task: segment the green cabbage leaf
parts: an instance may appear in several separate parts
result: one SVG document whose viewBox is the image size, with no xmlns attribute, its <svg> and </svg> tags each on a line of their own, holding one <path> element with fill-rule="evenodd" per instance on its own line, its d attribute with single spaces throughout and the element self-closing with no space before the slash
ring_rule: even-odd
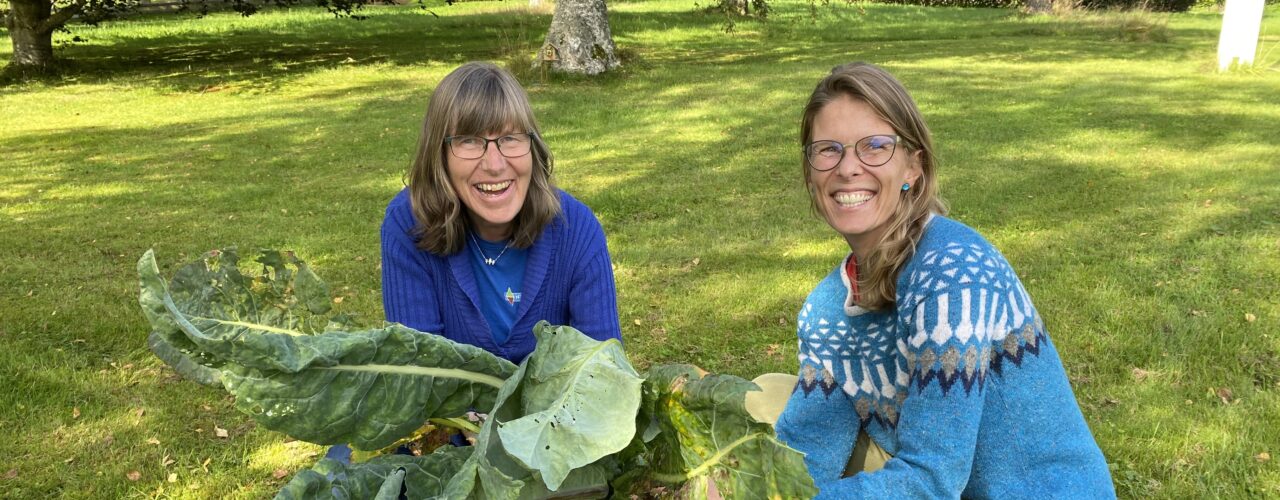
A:
<svg viewBox="0 0 1280 500">
<path fill-rule="evenodd" d="M 184 361 L 217 371 L 223 386 L 236 397 L 236 407 L 252 416 L 263 426 L 309 442 L 321 444 L 349 443 L 359 449 L 379 449 L 413 432 L 430 418 L 459 417 L 472 408 L 490 408 L 499 389 L 516 366 L 479 348 L 394 324 L 362 331 L 328 330 L 330 319 L 316 314 L 329 299 L 319 300 L 320 281 L 308 272 L 275 273 L 275 279 L 249 278 L 232 269 L 237 261 L 234 250 L 223 250 L 181 269 L 170 286 L 165 286 L 150 250 L 138 263 L 142 289 L 140 301 L 154 331 L 174 340 L 167 343 L 187 355 Z M 277 290 L 282 300 L 273 302 L 261 300 Z"/>
<path fill-rule="evenodd" d="M 818 494 L 800 453 L 777 440 L 771 426 L 754 420 L 745 406 L 746 393 L 760 390 L 756 384 L 736 376 L 709 374 L 692 365 L 655 365 L 646 372 L 642 408 L 637 420 L 646 430 L 629 449 L 629 473 L 614 483 L 622 491 L 650 491 L 663 482 L 673 488 L 666 495 L 675 498 L 704 499 L 712 488 L 723 498 L 744 499 L 778 499 L 809 498 Z"/>
<path fill-rule="evenodd" d="M 398 455 L 382 455 L 357 464 L 345 464 L 328 458 L 320 460 L 313 468 L 297 473 L 276 496 L 275 500 L 304 500 L 351 499 L 370 498 L 396 500 L 403 491 L 407 498 L 420 499 L 444 498 L 443 493 L 448 482 L 461 468 L 472 451 L 465 448 L 443 447 L 430 454 L 420 456 Z"/>
<path fill-rule="evenodd" d="M 572 328 L 540 322 L 533 329 L 538 342 L 534 351 L 521 365 L 499 394 L 497 403 L 482 428 L 476 444 L 477 452 L 451 486 L 450 498 L 541 498 L 553 492 L 588 490 L 608 491 L 608 482 L 617 471 L 611 456 L 626 447 L 633 438 L 635 417 L 640 403 L 642 379 L 627 361 L 617 340 L 597 341 Z"/>
</svg>

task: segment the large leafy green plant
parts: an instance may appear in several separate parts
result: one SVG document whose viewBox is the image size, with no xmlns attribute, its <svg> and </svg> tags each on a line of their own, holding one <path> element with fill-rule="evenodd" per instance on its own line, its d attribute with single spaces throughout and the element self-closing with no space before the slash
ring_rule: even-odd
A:
<svg viewBox="0 0 1280 500">
<path fill-rule="evenodd" d="M 225 248 L 179 268 L 166 284 L 150 250 L 139 261 L 140 303 L 152 327 L 148 342 L 155 354 L 183 375 L 204 384 L 220 385 L 236 397 L 236 406 L 266 427 L 317 444 L 349 443 L 359 449 L 379 449 L 410 435 L 430 419 L 460 417 L 470 409 L 488 413 L 474 447 L 444 448 L 422 456 L 385 455 L 349 465 L 323 458 L 313 469 L 297 473 L 278 498 L 437 498 L 460 499 L 591 498 L 643 496 L 659 487 L 666 497 L 704 498 L 713 490 L 729 498 L 805 498 L 816 493 L 799 453 L 776 441 L 770 426 L 754 420 L 743 406 L 746 393 L 759 387 L 735 376 L 708 375 L 689 365 L 656 365 L 643 377 L 633 369 L 616 340 L 597 342 L 570 327 L 537 324 L 537 349 L 518 367 L 483 350 L 396 324 L 360 329 L 350 318 L 331 315 L 327 286 L 291 253 L 263 250 L 257 258 L 261 273 L 245 273 L 235 250 Z"/>
</svg>

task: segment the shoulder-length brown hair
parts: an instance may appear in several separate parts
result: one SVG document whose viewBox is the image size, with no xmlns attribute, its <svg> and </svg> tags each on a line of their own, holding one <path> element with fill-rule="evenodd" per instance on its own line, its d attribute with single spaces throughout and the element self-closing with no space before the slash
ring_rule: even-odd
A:
<svg viewBox="0 0 1280 500">
<path fill-rule="evenodd" d="M 513 222 L 512 247 L 523 248 L 531 246 L 543 230 L 560 212 L 559 196 L 551 175 L 553 160 L 551 153 L 543 141 L 525 91 L 510 73 L 492 64 L 481 62 L 470 62 L 461 66 L 442 79 L 431 95 L 424 120 L 416 157 L 407 175 L 410 203 L 416 223 L 417 247 L 437 255 L 448 255 L 463 249 L 469 229 L 469 221 L 463 206 L 449 179 L 447 168 L 445 137 L 456 135 L 482 135 L 502 132 L 509 127 L 531 134 L 533 168 L 529 191 L 522 207 Z"/>
<path fill-rule="evenodd" d="M 947 209 L 939 194 L 936 173 L 937 163 L 929 130 L 915 103 L 901 83 L 883 69 L 862 61 L 835 67 L 815 88 L 804 110 L 801 126 L 801 147 L 812 141 L 814 119 L 821 109 L 840 96 L 846 96 L 866 102 L 902 139 L 902 146 L 919 164 L 923 174 L 904 192 L 900 192 L 902 199 L 882 238 L 858 264 L 860 298 L 857 305 L 870 310 L 885 309 L 896 302 L 896 280 L 901 270 L 914 253 L 931 212 L 944 216 Z M 812 172 L 802 153 L 800 163 L 813 210 L 818 214 L 821 210 L 811 178 Z"/>
</svg>

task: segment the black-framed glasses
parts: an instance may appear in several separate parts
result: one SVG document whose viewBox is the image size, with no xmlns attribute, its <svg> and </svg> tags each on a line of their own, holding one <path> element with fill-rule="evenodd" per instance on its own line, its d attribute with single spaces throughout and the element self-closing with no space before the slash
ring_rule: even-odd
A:
<svg viewBox="0 0 1280 500">
<path fill-rule="evenodd" d="M 489 143 L 494 143 L 502 156 L 510 158 L 520 157 L 529 153 L 535 136 L 530 133 L 515 133 L 505 135 L 492 139 L 470 135 L 459 135 L 446 137 L 444 141 L 448 144 L 453 155 L 461 159 L 478 159 L 484 156 L 488 148 Z"/>
<path fill-rule="evenodd" d="M 867 166 L 872 167 L 882 166 L 890 161 L 901 138 L 896 135 L 873 135 L 860 139 L 852 144 L 843 144 L 837 141 L 827 140 L 814 141 L 805 146 L 804 151 L 806 159 L 810 167 L 819 171 L 826 171 L 835 168 L 843 159 L 847 148 L 852 147 L 858 159 Z"/>
</svg>

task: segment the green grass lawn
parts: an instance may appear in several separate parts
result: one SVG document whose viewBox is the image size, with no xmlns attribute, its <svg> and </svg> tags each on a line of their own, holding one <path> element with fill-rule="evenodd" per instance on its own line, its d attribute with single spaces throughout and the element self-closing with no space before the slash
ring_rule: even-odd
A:
<svg viewBox="0 0 1280 500">
<path fill-rule="evenodd" d="M 611 24 L 627 66 L 603 79 L 568 78 L 521 72 L 557 161 L 558 184 L 595 208 L 610 238 L 627 349 L 636 364 L 677 361 L 747 377 L 795 367 L 795 315 L 807 292 L 848 250 L 810 210 L 799 178 L 798 113 L 816 81 L 835 64 L 862 59 L 886 66 L 914 93 L 935 133 L 943 192 L 958 219 L 976 228 L 1002 250 L 1025 282 L 1051 332 L 1122 497 L 1241 498 L 1280 496 L 1280 120 L 1280 13 L 1268 6 L 1257 67 L 1225 74 L 1214 73 L 1220 13 L 1023 18 L 1012 11 L 778 1 L 769 21 L 738 21 L 727 34 L 723 17 L 700 13 L 689 0 L 662 0 L 611 4 Z M 225 246 L 292 248 L 335 288 L 342 310 L 380 321 L 378 229 L 385 204 L 402 185 L 430 90 L 451 69 L 472 58 L 520 64 L 540 45 L 551 15 L 521 9 L 517 2 L 372 8 L 366 21 L 338 20 L 318 9 L 271 11 L 256 16 L 144 17 L 58 35 L 59 55 L 74 61 L 75 73 L 53 80 L 0 87 L 0 408 L 0 498 L 115 497 L 258 498 L 272 495 L 296 469 L 310 467 L 321 448 L 266 431 L 233 409 L 224 393 L 180 380 L 147 351 L 133 264 L 150 247 L 168 272 L 207 250 Z M 12 55 L 7 41 L 0 46 L 0 65 Z"/>
</svg>

